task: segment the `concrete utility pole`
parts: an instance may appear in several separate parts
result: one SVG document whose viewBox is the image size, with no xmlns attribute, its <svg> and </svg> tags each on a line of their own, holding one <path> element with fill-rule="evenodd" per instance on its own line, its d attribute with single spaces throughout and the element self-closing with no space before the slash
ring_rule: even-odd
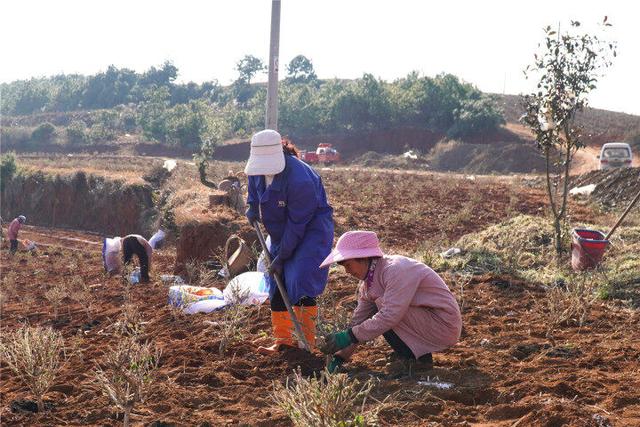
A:
<svg viewBox="0 0 640 427">
<path fill-rule="evenodd" d="M 272 0 L 271 28 L 270 41 L 269 63 L 268 74 L 268 84 L 266 106 L 265 128 L 270 129 L 277 130 L 278 120 L 278 78 L 279 56 L 279 43 L 280 21 L 281 0 Z"/>
</svg>

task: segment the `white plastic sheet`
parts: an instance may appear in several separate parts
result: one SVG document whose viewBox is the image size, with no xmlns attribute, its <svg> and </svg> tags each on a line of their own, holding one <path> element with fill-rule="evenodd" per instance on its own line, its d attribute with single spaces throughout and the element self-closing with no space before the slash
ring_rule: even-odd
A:
<svg viewBox="0 0 640 427">
<path fill-rule="evenodd" d="M 267 283 L 265 274 L 260 272 L 246 272 L 237 276 L 230 281 L 223 291 L 224 299 L 229 303 L 239 303 L 245 305 L 261 305 L 269 296 Z"/>
<path fill-rule="evenodd" d="M 572 188 L 569 192 L 570 195 L 575 196 L 581 195 L 588 196 L 593 192 L 596 186 L 595 184 L 591 184 L 583 186 Z"/>
<path fill-rule="evenodd" d="M 105 270 L 109 273 L 116 273 L 120 271 L 121 267 L 121 262 L 120 252 L 121 246 L 120 237 L 115 237 L 113 238 L 105 238 L 103 244 L 102 254 L 103 258 L 103 263 Z"/>
<path fill-rule="evenodd" d="M 207 300 L 197 301 L 186 306 L 183 310 L 185 314 L 208 313 L 224 308 L 228 303 L 223 299 L 209 299 Z"/>
<path fill-rule="evenodd" d="M 159 230 L 150 238 L 149 243 L 152 248 L 155 249 L 161 244 L 164 239 L 166 235 L 164 231 L 163 230 Z"/>
</svg>

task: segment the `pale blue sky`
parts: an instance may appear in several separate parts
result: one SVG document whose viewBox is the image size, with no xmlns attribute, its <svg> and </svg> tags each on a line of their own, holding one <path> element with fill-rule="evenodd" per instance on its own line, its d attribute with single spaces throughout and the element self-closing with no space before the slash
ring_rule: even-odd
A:
<svg viewBox="0 0 640 427">
<path fill-rule="evenodd" d="M 530 89 L 532 84 L 524 79 L 522 71 L 531 60 L 537 45 L 543 39 L 542 26 L 575 19 L 591 26 L 607 15 L 612 24 L 608 35 L 619 43 L 619 56 L 590 98 L 592 106 L 640 115 L 640 26 L 637 22 L 640 7 L 627 0 L 578 0 L 496 1 L 446 0 L 437 2 L 401 0 L 323 0 L 282 0 L 280 58 L 282 78 L 287 64 L 296 54 L 303 54 L 312 60 L 319 78 L 356 78 L 367 72 L 391 82 L 415 69 L 430 77 L 441 72 L 452 73 L 488 92 L 516 94 Z M 1 82 L 60 73 L 96 74 L 110 64 L 142 71 L 171 59 L 180 70 L 179 81 L 202 81 L 216 78 L 224 85 L 236 78 L 235 63 L 246 54 L 252 54 L 267 62 L 271 0 L 187 0 L 173 1 L 129 0 L 16 0 L 0 2 L 0 38 L 2 53 Z"/>
</svg>

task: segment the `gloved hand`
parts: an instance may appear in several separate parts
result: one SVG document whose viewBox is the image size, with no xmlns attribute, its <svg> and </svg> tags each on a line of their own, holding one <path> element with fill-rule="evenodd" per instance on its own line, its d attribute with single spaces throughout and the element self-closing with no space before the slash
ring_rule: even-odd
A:
<svg viewBox="0 0 640 427">
<path fill-rule="evenodd" d="M 271 263 L 268 268 L 268 274 L 274 276 L 277 272 L 277 274 L 281 275 L 283 270 L 283 262 L 280 257 L 280 255 L 277 255 L 271 262 Z"/>
<path fill-rule="evenodd" d="M 330 361 L 327 366 L 327 369 L 329 373 L 333 373 L 340 369 L 343 364 L 345 363 L 345 359 L 338 355 L 334 355 Z"/>
<path fill-rule="evenodd" d="M 318 346 L 321 352 L 328 354 L 332 354 L 357 342 L 350 329 L 348 329 L 343 331 L 333 334 L 328 335 Z"/>
<path fill-rule="evenodd" d="M 247 209 L 245 214 L 251 225 L 260 220 L 260 217 L 258 209 L 251 206 L 250 205 Z"/>
</svg>

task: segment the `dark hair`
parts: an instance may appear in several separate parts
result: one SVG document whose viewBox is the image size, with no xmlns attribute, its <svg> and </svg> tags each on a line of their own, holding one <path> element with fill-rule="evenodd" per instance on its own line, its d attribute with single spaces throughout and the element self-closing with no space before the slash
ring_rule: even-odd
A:
<svg viewBox="0 0 640 427">
<path fill-rule="evenodd" d="M 286 155 L 291 155 L 296 157 L 299 158 L 299 151 L 298 149 L 292 141 L 286 137 L 282 137 L 282 142 L 283 150 Z"/>
</svg>

